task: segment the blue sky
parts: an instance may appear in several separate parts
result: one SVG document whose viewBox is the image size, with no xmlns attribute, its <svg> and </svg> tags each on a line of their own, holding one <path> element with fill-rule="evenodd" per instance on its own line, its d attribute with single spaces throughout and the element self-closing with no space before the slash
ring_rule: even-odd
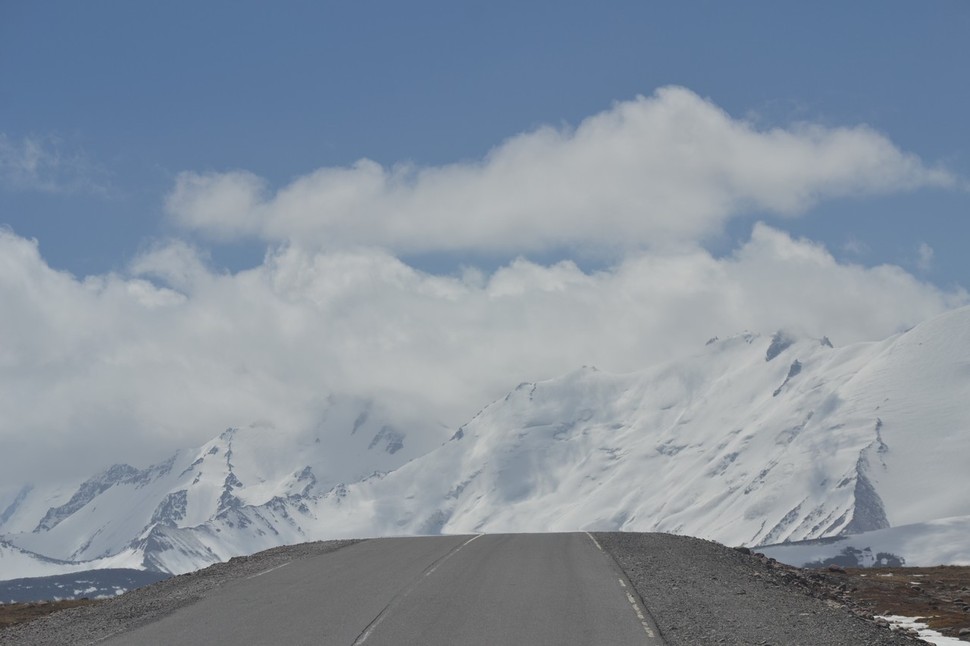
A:
<svg viewBox="0 0 970 646">
<path fill-rule="evenodd" d="M 318 424 L 330 392 L 373 400 L 400 417 L 432 417 L 452 429 L 519 382 L 553 377 L 582 365 L 625 372 L 688 354 L 709 338 L 747 330 L 829 336 L 837 345 L 883 338 L 951 308 L 967 305 L 970 198 L 970 86 L 964 81 L 970 57 L 968 2 L 487 2 L 173 2 L 0 2 L 0 422 L 0 488 L 45 470 L 49 478 L 80 475 L 112 460 L 146 464 L 176 447 L 200 444 L 227 426 L 303 427 Z"/>
<path fill-rule="evenodd" d="M 5 2 L 0 10 L 0 127 L 11 145 L 31 137 L 65 159 L 50 181 L 65 185 L 55 192 L 7 183 L 0 191 L 0 219 L 21 236 L 37 238 L 48 262 L 81 275 L 124 267 L 150 239 L 174 235 L 161 207 L 178 171 L 246 169 L 278 185 L 321 166 L 346 165 L 364 156 L 386 165 L 409 160 L 425 166 L 478 158 L 505 139 L 543 124 L 574 124 L 614 103 L 672 84 L 685 86 L 739 118 L 750 117 L 765 127 L 805 120 L 831 125 L 867 124 L 930 164 L 942 164 L 961 177 L 970 177 L 970 130 L 965 125 L 970 89 L 961 79 L 970 57 L 970 11 L 965 2 L 820 2 L 575 3 L 175 2 L 156 4 L 113 2 Z M 967 267 L 962 249 L 970 200 L 966 191 L 929 190 L 874 199 L 836 201 L 789 225 L 789 230 L 824 242 L 838 255 L 851 240 L 860 243 L 859 262 L 913 264 L 918 243 L 927 242 L 935 252 L 928 279 L 944 284 L 963 282 Z M 234 270 L 259 261 L 264 250 L 257 243 L 211 246 L 216 263 Z M 728 233 L 745 236 L 752 218 L 739 217 Z M 430 268 L 444 269 L 455 260 L 433 263 L 418 257 Z"/>
</svg>

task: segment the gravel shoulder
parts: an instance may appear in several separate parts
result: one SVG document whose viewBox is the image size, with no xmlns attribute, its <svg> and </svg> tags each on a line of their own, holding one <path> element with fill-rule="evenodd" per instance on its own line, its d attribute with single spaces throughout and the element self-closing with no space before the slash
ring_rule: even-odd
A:
<svg viewBox="0 0 970 646">
<path fill-rule="evenodd" d="M 154 621 L 202 598 L 206 593 L 231 581 L 256 575 L 294 560 L 328 553 L 361 541 L 344 540 L 316 542 L 276 548 L 248 556 L 234 558 L 199 571 L 171 578 L 155 584 L 129 592 L 117 598 L 94 604 L 67 609 L 29 623 L 17 625 L 0 630 L 0 645 L 29 644 L 36 646 L 62 646 L 66 644 L 94 644 L 122 631 L 130 630 Z"/>
<path fill-rule="evenodd" d="M 840 598 L 839 591 L 811 572 L 794 568 L 709 541 L 689 537 L 646 533 L 597 533 L 596 538 L 626 574 L 655 620 L 662 636 L 670 646 L 695 646 L 699 644 L 822 646 L 892 646 L 922 643 L 854 613 Z"/>
</svg>

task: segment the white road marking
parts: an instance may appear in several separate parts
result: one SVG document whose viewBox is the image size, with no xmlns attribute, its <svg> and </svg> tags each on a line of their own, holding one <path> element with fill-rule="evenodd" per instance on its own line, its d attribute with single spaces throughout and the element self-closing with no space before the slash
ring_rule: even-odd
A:
<svg viewBox="0 0 970 646">
<path fill-rule="evenodd" d="M 647 635 L 651 639 L 656 639 L 656 636 L 645 616 L 641 607 L 634 596 L 630 592 L 626 592 L 626 596 L 632 607 L 642 627 Z M 603 548 L 591 533 L 587 531 L 585 533 L 600 551 L 604 552 Z M 618 581 L 620 586 L 625 589 L 628 587 L 621 577 Z"/>
<path fill-rule="evenodd" d="M 479 538 L 485 534 L 478 534 L 467 541 L 461 545 L 456 549 L 445 557 L 436 563 L 428 570 L 424 574 L 425 578 L 426 577 L 433 573 L 441 564 L 459 551 L 467 545 L 478 538 Z"/>
<path fill-rule="evenodd" d="M 642 627 L 649 638 L 653 639 L 657 638 L 655 634 L 646 618 L 640 605 L 635 598 L 630 592 L 626 592 L 626 596 L 634 611 Z M 619 580 L 621 587 L 626 588 L 627 586 L 623 580 Z"/>
<path fill-rule="evenodd" d="M 247 580 L 255 578 L 274 571 L 282 568 L 290 564 L 292 562 L 287 562 L 280 565 L 257 573 L 246 578 Z"/>
<path fill-rule="evenodd" d="M 473 541 L 484 535 L 480 533 L 469 539 L 434 563 L 424 572 L 423 576 L 415 581 L 395 597 L 391 601 L 366 628 L 357 639 L 353 642 L 352 646 L 358 646 L 364 643 L 388 614 L 392 607 L 396 606 L 415 589 L 420 582 L 431 574 L 443 563 L 459 552 L 463 548 Z"/>
<path fill-rule="evenodd" d="M 644 617 L 636 602 L 634 597 L 629 592 L 625 594 L 633 607 L 638 619 L 643 620 Z"/>
</svg>

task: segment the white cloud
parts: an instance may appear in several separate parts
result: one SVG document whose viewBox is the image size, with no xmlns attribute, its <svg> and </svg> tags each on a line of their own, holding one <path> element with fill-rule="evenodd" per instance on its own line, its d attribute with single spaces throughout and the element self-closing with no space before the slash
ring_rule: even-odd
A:
<svg viewBox="0 0 970 646">
<path fill-rule="evenodd" d="M 445 250 L 479 250 L 517 253 L 570 247 L 601 252 L 626 251 L 695 240 L 718 232 L 727 219 L 742 213 L 761 212 L 786 217 L 797 216 L 822 199 L 851 195 L 887 193 L 927 186 L 952 186 L 957 182 L 947 171 L 926 167 L 916 156 L 899 151 L 887 138 L 866 127 L 830 128 L 808 124 L 765 130 L 735 118 L 685 88 L 667 87 L 648 97 L 622 102 L 571 129 L 546 127 L 508 139 L 478 162 L 423 168 L 405 165 L 388 168 L 364 159 L 349 167 L 322 168 L 273 192 L 261 178 L 246 172 L 181 173 L 167 203 L 169 214 L 183 226 L 220 238 L 249 237 L 330 249 L 372 245 L 404 253 Z"/>
<path fill-rule="evenodd" d="M 157 279 L 170 286 L 183 291 L 191 291 L 199 283 L 210 278 L 206 263 L 206 253 L 181 240 L 173 239 L 158 243 L 148 250 L 143 252 L 131 263 L 130 272 L 134 275 L 151 277 Z"/>
<path fill-rule="evenodd" d="M 842 246 L 842 250 L 844 253 L 853 255 L 859 257 L 863 257 L 869 255 L 872 251 L 870 246 L 866 243 L 853 236 L 845 241 Z"/>
<path fill-rule="evenodd" d="M 922 272 L 928 272 L 932 267 L 935 254 L 934 250 L 930 245 L 925 242 L 921 242 L 917 248 L 917 254 L 918 256 L 916 264 L 917 268 Z"/>
<path fill-rule="evenodd" d="M 521 381 L 550 377 L 586 364 L 614 371 L 634 370 L 694 350 L 710 337 L 745 330 L 799 329 L 841 343 L 883 337 L 969 299 L 964 292 L 944 292 L 893 266 L 869 268 L 838 263 L 823 247 L 760 224 L 735 254 L 719 259 L 697 247 L 633 254 L 607 271 L 585 272 L 569 261 L 546 266 L 519 259 L 489 274 L 472 268 L 454 277 L 425 275 L 382 250 L 310 251 L 291 244 L 270 252 L 260 266 L 234 274 L 211 272 L 198 251 L 178 241 L 151 250 L 133 263 L 128 274 L 78 278 L 51 269 L 39 254 L 37 243 L 0 231 L 0 339 L 17 339 L 0 345 L 0 484 L 67 474 L 85 475 L 109 461 L 149 461 L 174 448 L 203 441 L 228 426 L 268 420 L 279 429 L 314 424 L 331 391 L 372 396 L 396 406 L 406 400 L 453 427 Z"/>
<path fill-rule="evenodd" d="M 219 239 L 254 238 L 271 243 L 262 264 L 234 274 L 212 271 L 204 250 L 177 239 L 155 245 L 135 259 L 124 273 L 77 278 L 49 267 L 35 243 L 0 229 L 0 444 L 0 484 L 87 473 L 109 461 L 147 462 L 175 448 L 203 442 L 225 427 L 259 422 L 278 429 L 316 425 L 331 392 L 370 397 L 405 415 L 418 408 L 453 427 L 521 381 L 551 377 L 585 364 L 613 371 L 630 371 L 692 351 L 710 337 L 748 329 L 770 332 L 783 327 L 843 342 L 881 338 L 969 299 L 964 291 L 943 291 L 894 266 L 840 265 L 824 247 L 762 224 L 730 256 L 715 258 L 700 243 L 734 216 L 759 211 L 782 217 L 796 216 L 824 198 L 955 184 L 949 173 L 927 167 L 868 128 L 824 128 L 808 125 L 767 131 L 738 120 L 687 90 L 668 87 L 647 98 L 624 102 L 569 129 L 543 128 L 511 138 L 478 162 L 427 168 L 381 166 L 365 159 L 348 168 L 322 168 L 275 191 L 252 173 L 181 174 L 167 201 L 168 211 L 183 226 Z M 519 258 L 491 271 L 466 266 L 456 277 L 424 274 L 395 257 L 404 252 L 473 250 L 506 254 L 571 248 L 613 259 L 610 268 L 587 273 L 568 260 L 545 266 Z M 63 190 L 70 166 L 54 147 L 12 142 L 0 135 L 0 182 L 43 190 Z"/>
<path fill-rule="evenodd" d="M 0 186 L 14 190 L 26 190 L 53 193 L 86 193 L 107 194 L 109 190 L 105 171 L 77 150 L 67 150 L 62 140 L 54 136 L 41 137 L 27 136 L 18 141 L 0 132 Z"/>
</svg>

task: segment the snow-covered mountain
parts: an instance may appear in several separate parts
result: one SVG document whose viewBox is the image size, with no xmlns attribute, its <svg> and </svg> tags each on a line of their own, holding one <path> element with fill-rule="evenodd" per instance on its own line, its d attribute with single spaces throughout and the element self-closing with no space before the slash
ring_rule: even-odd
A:
<svg viewBox="0 0 970 646">
<path fill-rule="evenodd" d="M 929 567 L 942 564 L 970 566 L 970 537 L 970 515 L 899 526 L 857 534 L 759 547 L 758 551 L 779 561 L 800 567 L 816 567 L 835 564 L 845 567 L 900 566 Z"/>
<path fill-rule="evenodd" d="M 746 334 L 709 342 L 693 356 L 632 374 L 614 375 L 587 367 L 551 381 L 522 384 L 454 432 L 396 424 L 355 405 L 335 404 L 329 418 L 314 432 L 286 433 L 260 428 L 229 430 L 197 450 L 179 452 L 166 462 L 143 470 L 117 465 L 69 490 L 12 492 L 0 519 L 0 533 L 9 546 L 69 562 L 109 557 L 174 574 L 278 544 L 325 538 L 445 532 L 598 530 L 665 531 L 711 538 L 729 544 L 758 545 L 858 533 L 970 514 L 970 470 L 966 466 L 970 443 L 970 307 L 947 313 L 884 341 L 835 348 L 827 339 Z"/>
<path fill-rule="evenodd" d="M 401 425 L 390 421 L 382 410 L 370 402 L 349 398 L 333 398 L 317 428 L 296 432 L 256 426 L 225 431 L 201 447 L 179 451 L 162 463 L 141 470 L 120 463 L 78 484 L 48 488 L 27 486 L 0 499 L 0 537 L 10 549 L 0 552 L 0 579 L 27 576 L 25 564 L 40 558 L 53 559 L 35 568 L 38 576 L 64 573 L 80 569 L 69 564 L 84 562 L 90 568 L 131 567 L 183 572 L 238 554 L 253 551 L 249 546 L 266 547 L 300 539 L 299 529 L 292 535 L 267 526 L 262 540 L 237 542 L 228 534 L 214 537 L 224 544 L 214 551 L 191 540 L 184 540 L 171 530 L 204 526 L 206 522 L 241 508 L 256 516 L 259 509 L 285 509 L 290 502 L 300 509 L 302 503 L 345 482 L 353 482 L 375 473 L 389 471 L 439 445 L 450 431 L 435 423 Z M 154 553 L 171 550 L 178 544 L 179 559 L 161 564 L 153 560 Z M 15 575 L 13 549 L 18 549 Z"/>
<path fill-rule="evenodd" d="M 42 556 L 17 547 L 5 541 L 0 538 L 0 571 L 3 580 L 30 577 L 39 577 L 59 575 L 96 569 L 117 568 L 124 568 L 129 562 L 141 568 L 140 560 L 131 550 L 126 550 L 121 554 L 93 561 L 83 562 L 62 561 Z"/>
</svg>

